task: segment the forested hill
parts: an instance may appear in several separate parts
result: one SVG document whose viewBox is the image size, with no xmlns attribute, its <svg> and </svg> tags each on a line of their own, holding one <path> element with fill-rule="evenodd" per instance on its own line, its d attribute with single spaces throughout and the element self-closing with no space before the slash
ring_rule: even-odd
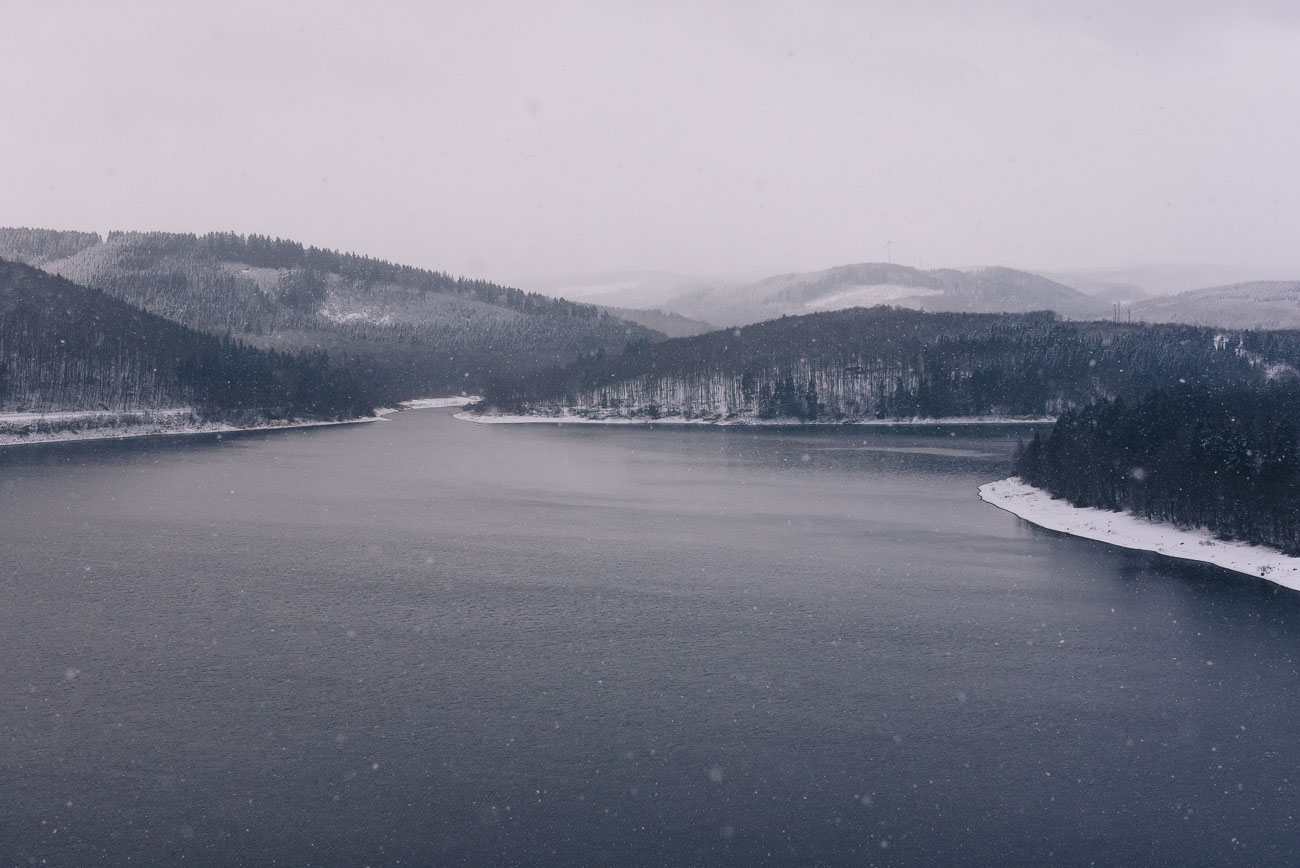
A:
<svg viewBox="0 0 1300 868">
<path fill-rule="evenodd" d="M 202 333 L 135 308 L 119 300 L 25 265 L 0 260 L 0 411 L 38 412 L 91 409 L 129 411 L 188 406 L 204 418 L 246 420 L 295 418 L 332 419 L 370 415 L 377 399 L 348 373 L 331 366 L 323 353 L 296 356 L 239 345 L 233 340 Z"/>
<path fill-rule="evenodd" d="M 477 387 L 488 377 L 564 364 L 585 353 L 623 348 L 629 341 L 659 339 L 659 333 L 606 314 L 596 308 L 493 284 L 257 235 L 111 232 L 105 240 L 94 234 L 25 229 L 0 229 L 0 256 L 30 263 L 184 325 L 215 334 L 230 334 L 261 347 L 288 350 L 321 349 L 338 358 L 353 359 L 372 381 L 391 389 L 393 397 Z"/>
<path fill-rule="evenodd" d="M 1171 522 L 1183 527 L 1208 527 L 1222 537 L 1271 546 L 1300 557 L 1300 383 L 1290 376 L 1262 387 L 1183 385 L 1153 392 L 1137 402 L 1107 401 L 1062 416 L 1048 436 L 1036 436 L 1017 457 L 1017 471 L 1024 480 L 1078 506 L 1129 511 L 1146 518 Z"/>
<path fill-rule="evenodd" d="M 705 335 L 631 347 L 627 352 L 585 359 L 556 374 L 536 379 L 522 390 L 503 383 L 490 392 L 491 405 L 503 411 L 650 418 L 662 416 L 721 419 L 776 418 L 830 421 L 983 415 L 1041 417 L 1112 396 L 1138 397 L 1150 389 L 1184 382 L 1202 383 L 1261 382 L 1300 366 L 1300 332 L 1221 332 L 1186 326 L 1148 326 L 1103 322 L 1062 322 L 1050 314 L 934 314 L 880 307 L 785 318 Z"/>
<path fill-rule="evenodd" d="M 20 228 L 0 228 L 0 256 L 12 260 L 39 267 L 48 262 L 66 258 L 101 243 L 101 236 L 97 233 Z"/>
<path fill-rule="evenodd" d="M 698 335 L 714 331 L 717 327 L 701 321 L 688 318 L 678 314 L 655 309 L 642 309 L 599 306 L 604 310 L 618 318 L 637 323 L 660 333 L 666 337 L 685 337 Z"/>
</svg>

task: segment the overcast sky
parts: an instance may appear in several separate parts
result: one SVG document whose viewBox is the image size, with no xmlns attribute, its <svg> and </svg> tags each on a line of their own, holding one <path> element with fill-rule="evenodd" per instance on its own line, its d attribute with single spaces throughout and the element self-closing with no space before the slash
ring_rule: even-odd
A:
<svg viewBox="0 0 1300 868">
<path fill-rule="evenodd" d="M 56 2 L 7 4 L 0 42 L 4 135 L 0 137 L 0 225 L 256 232 L 519 284 L 536 275 L 634 269 L 757 275 L 885 259 L 923 266 L 1001 264 L 1031 268 L 1089 267 L 1147 262 L 1300 263 L 1300 15 L 1295 2 L 856 2 L 198 3 Z"/>
</svg>

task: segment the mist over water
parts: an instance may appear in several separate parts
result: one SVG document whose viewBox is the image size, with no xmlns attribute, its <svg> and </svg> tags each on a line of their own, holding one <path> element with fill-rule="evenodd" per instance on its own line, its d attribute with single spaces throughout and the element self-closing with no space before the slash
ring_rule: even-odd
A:
<svg viewBox="0 0 1300 868">
<path fill-rule="evenodd" d="M 1012 430 L 684 429 L 468 425 L 435 411 L 404 413 L 387 423 L 265 435 L 30 447 L 0 451 L 0 630 L 4 795 L 0 800 L 0 852 L 15 865 L 46 858 L 51 864 L 454 864 L 1288 864 L 1300 840 L 1294 815 L 1300 597 L 1260 581 L 1036 530 L 976 499 L 976 485 L 1006 475 L 1016 435 Z"/>
</svg>

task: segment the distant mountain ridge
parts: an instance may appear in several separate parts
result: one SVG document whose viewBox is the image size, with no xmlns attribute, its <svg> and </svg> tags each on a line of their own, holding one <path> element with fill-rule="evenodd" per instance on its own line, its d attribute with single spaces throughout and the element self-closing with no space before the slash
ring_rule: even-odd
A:
<svg viewBox="0 0 1300 868">
<path fill-rule="evenodd" d="M 1148 298 L 1152 294 L 1140 286 L 1120 280 L 1107 279 L 1104 275 L 1100 277 L 1089 274 L 1059 274 L 1047 272 L 1044 276 L 1070 287 L 1098 300 L 1113 304 L 1118 303 L 1126 305 Z"/>
<path fill-rule="evenodd" d="M 751 283 L 708 287 L 691 290 L 668 299 L 660 307 L 686 316 L 726 326 L 745 325 L 785 316 L 882 304 L 932 312 L 1010 313 L 1050 310 L 1070 319 L 1104 318 L 1110 308 L 1105 302 L 1036 274 L 1003 267 L 991 267 L 965 271 L 950 269 L 922 270 L 908 266 L 882 263 L 860 263 L 811 272 L 775 276 Z"/>
<path fill-rule="evenodd" d="M 304 245 L 290 240 L 232 233 L 111 232 L 105 239 L 94 233 L 31 229 L 4 229 L 0 231 L 0 256 L 33 264 L 186 326 L 216 334 L 231 334 L 257 346 L 287 350 L 324 350 L 337 357 L 350 359 L 374 381 L 391 387 L 393 398 L 478 387 L 486 378 L 566 363 L 586 353 L 622 349 L 628 342 L 661 339 L 660 333 L 617 318 L 590 305 L 564 301 L 495 284 Z"/>
<path fill-rule="evenodd" d="M 660 309 L 668 299 L 707 283 L 697 278 L 671 272 L 626 270 L 561 276 L 539 277 L 528 282 L 528 287 L 550 296 L 610 307 L 638 309 Z"/>
<path fill-rule="evenodd" d="M 1131 305 L 1133 319 L 1151 322 L 1168 322 L 1241 329 L 1300 329 L 1300 280 L 1282 281 L 1256 281 L 1202 289 L 1147 300 Z"/>
<path fill-rule="evenodd" d="M 1096 269 L 1078 269 L 1066 271 L 1046 270 L 1037 273 L 1092 295 L 1111 293 L 1124 294 L 1126 298 L 1111 298 L 1112 301 L 1136 301 L 1148 296 L 1166 296 L 1205 288 L 1263 281 L 1288 280 L 1300 275 L 1300 266 L 1245 264 L 1228 265 L 1211 263 L 1149 263 Z"/>
</svg>

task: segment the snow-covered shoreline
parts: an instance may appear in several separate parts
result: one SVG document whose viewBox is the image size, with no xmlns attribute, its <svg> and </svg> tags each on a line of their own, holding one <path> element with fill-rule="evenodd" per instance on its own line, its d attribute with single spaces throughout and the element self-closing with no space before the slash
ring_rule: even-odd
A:
<svg viewBox="0 0 1300 868">
<path fill-rule="evenodd" d="M 591 417 L 574 414 L 552 415 L 486 414 L 464 411 L 453 415 L 455 419 L 482 424 L 536 424 L 669 425 L 745 426 L 764 427 L 813 426 L 838 427 L 852 426 L 873 427 L 1016 425 L 1038 425 L 1054 423 L 1055 418 L 961 417 L 850 420 L 846 421 L 806 421 L 794 419 L 760 419 L 752 417 L 740 417 L 724 419 L 699 417 L 688 419 L 681 416 L 665 416 L 657 418 L 613 416 Z"/>
<path fill-rule="evenodd" d="M 1180 529 L 1168 524 L 1153 522 L 1133 515 L 1092 508 L 1079 508 L 1025 483 L 1017 476 L 979 486 L 980 499 L 1041 527 L 1126 548 L 1148 551 L 1172 557 L 1207 563 L 1267 580 L 1292 590 L 1300 590 L 1300 559 L 1265 547 L 1217 539 L 1206 529 Z"/>
<path fill-rule="evenodd" d="M 480 396 L 452 396 L 444 397 L 414 399 L 400 402 L 398 407 L 402 410 L 410 410 L 433 409 L 451 407 L 461 407 L 476 403 L 484 399 Z"/>
<path fill-rule="evenodd" d="M 402 401 L 397 408 L 377 408 L 372 416 L 334 421 L 307 420 L 266 422 L 262 424 L 243 426 L 227 423 L 198 421 L 192 408 L 183 407 L 121 412 L 101 410 L 55 411 L 44 413 L 0 413 L 0 447 L 59 442 L 137 438 L 141 437 L 267 431 L 310 428 L 384 421 L 385 417 L 401 411 L 465 406 L 483 400 L 478 396 L 452 396 Z M 43 427 L 57 430 L 39 430 Z"/>
<path fill-rule="evenodd" d="M 194 421 L 190 408 L 171 408 L 140 413 L 115 413 L 103 411 L 68 411 L 46 414 L 0 414 L 0 448 L 33 444 L 98 440 L 115 440 L 145 437 L 267 431 L 321 427 L 382 421 L 384 416 L 398 411 L 385 408 L 376 411 L 374 416 L 336 421 L 299 421 L 271 422 L 249 426 L 240 426 L 228 423 Z M 43 421 L 73 426 L 79 422 L 99 423 L 95 427 L 49 431 L 31 430 L 24 432 L 14 427 L 39 426 Z M 149 421 L 136 422 L 131 419 L 148 415 Z"/>
</svg>

